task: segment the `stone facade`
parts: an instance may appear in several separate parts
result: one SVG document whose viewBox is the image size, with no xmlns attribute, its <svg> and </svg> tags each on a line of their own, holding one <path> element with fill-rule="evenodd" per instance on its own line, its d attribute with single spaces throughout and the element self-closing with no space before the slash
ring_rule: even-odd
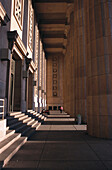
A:
<svg viewBox="0 0 112 170">
<path fill-rule="evenodd" d="M 47 59 L 47 107 L 48 109 L 52 107 L 52 110 L 56 109 L 57 111 L 59 106 L 63 106 L 63 75 L 64 57 L 62 56 L 49 56 Z"/>
<path fill-rule="evenodd" d="M 38 82 L 44 81 L 45 73 L 45 64 L 42 66 L 42 70 L 44 70 L 40 72 L 41 81 L 38 76 L 39 68 L 39 59 L 40 55 L 44 64 L 45 62 L 45 57 L 42 45 L 41 46 L 41 50 L 39 50 L 41 40 L 39 36 L 39 30 L 37 35 L 38 25 L 35 18 L 34 14 L 34 10 L 32 5 L 32 1 L 20 0 L 22 1 L 16 0 L 11 0 L 7 1 L 1 0 L 0 5 L 0 24 L 1 22 L 0 31 L 0 35 L 1 39 L 0 44 L 0 98 L 5 99 L 5 109 L 6 113 L 16 111 L 20 111 L 25 112 L 32 109 L 37 109 L 40 111 L 39 105 L 43 108 L 46 105 L 41 103 L 45 103 L 44 95 L 40 97 L 38 101 Z M 40 93 L 45 90 L 45 81 L 43 84 L 43 88 Z M 10 23 L 8 21 L 10 17 Z M 7 20 L 8 24 L 5 24 Z"/>
<path fill-rule="evenodd" d="M 75 118 L 80 113 L 83 123 L 87 123 L 88 131 L 89 134 L 97 137 L 106 138 L 112 138 L 112 111 L 111 107 L 112 101 L 112 57 L 112 2 L 109 0 L 68 0 L 52 1 L 43 0 L 39 1 L 23 0 L 0 0 L 0 98 L 5 100 L 5 113 L 16 111 L 20 111 L 25 112 L 29 109 L 36 109 L 39 113 L 44 108 L 55 110 L 59 108 L 59 106 L 63 106 L 65 111 Z"/>
<path fill-rule="evenodd" d="M 83 1 L 79 0 L 74 1 L 74 23 L 71 14 L 70 29 L 68 39 L 68 43 L 66 51 L 64 67 L 66 72 L 64 78 L 64 101 L 65 99 L 64 106 L 65 110 L 73 116 L 77 116 L 77 114 L 81 114 L 83 122 L 87 122 L 88 128 L 88 133 L 91 135 L 104 138 L 112 138 L 112 131 L 111 116 L 112 112 L 111 105 L 112 100 L 111 99 L 111 60 L 112 46 L 111 33 L 112 35 L 111 28 L 111 24 L 112 2 L 107 0 L 101 1 L 102 0 L 97 1 L 93 0 L 94 1 L 87 0 Z M 73 26 L 74 28 L 74 34 L 73 31 Z M 74 55 L 71 54 L 74 53 Z"/>
</svg>

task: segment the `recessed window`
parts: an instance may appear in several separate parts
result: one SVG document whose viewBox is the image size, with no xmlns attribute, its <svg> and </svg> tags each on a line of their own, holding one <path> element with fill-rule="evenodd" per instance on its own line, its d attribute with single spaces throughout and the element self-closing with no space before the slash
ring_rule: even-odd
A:
<svg viewBox="0 0 112 170">
<path fill-rule="evenodd" d="M 53 84 L 57 84 L 57 80 L 53 80 Z"/>
<path fill-rule="evenodd" d="M 53 110 L 57 110 L 57 106 L 53 106 Z"/>
<path fill-rule="evenodd" d="M 55 57 L 53 57 L 53 61 L 57 61 L 57 58 Z"/>
<path fill-rule="evenodd" d="M 57 96 L 57 92 L 53 92 L 53 96 L 56 97 Z"/>
<path fill-rule="evenodd" d="M 58 106 L 58 110 L 60 110 L 60 107 L 62 106 Z"/>
<path fill-rule="evenodd" d="M 57 67 L 57 63 L 53 63 L 53 67 Z"/>
<path fill-rule="evenodd" d="M 53 90 L 57 90 L 57 86 L 53 86 Z"/>
<path fill-rule="evenodd" d="M 53 74 L 53 78 L 57 78 L 57 74 Z"/>
<path fill-rule="evenodd" d="M 49 110 L 52 110 L 52 106 L 49 106 Z"/>
<path fill-rule="evenodd" d="M 53 72 L 56 73 L 57 71 L 57 69 L 53 69 Z"/>
</svg>

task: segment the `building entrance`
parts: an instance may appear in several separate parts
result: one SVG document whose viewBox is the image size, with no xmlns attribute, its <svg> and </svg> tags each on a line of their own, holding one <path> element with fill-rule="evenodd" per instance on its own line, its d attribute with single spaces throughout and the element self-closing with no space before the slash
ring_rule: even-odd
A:
<svg viewBox="0 0 112 170">
<path fill-rule="evenodd" d="M 19 60 L 12 59 L 11 64 L 11 69 L 10 84 L 10 97 L 9 106 L 10 112 L 16 111 L 20 111 L 21 109 L 21 68 L 22 62 L 23 61 Z"/>
<path fill-rule="evenodd" d="M 33 75 L 29 70 L 29 74 L 28 85 L 28 109 L 31 110 L 33 106 Z"/>
<path fill-rule="evenodd" d="M 11 71 L 10 84 L 10 112 L 13 112 L 14 98 L 14 87 L 15 73 L 15 62 L 12 58 L 11 63 Z"/>
</svg>

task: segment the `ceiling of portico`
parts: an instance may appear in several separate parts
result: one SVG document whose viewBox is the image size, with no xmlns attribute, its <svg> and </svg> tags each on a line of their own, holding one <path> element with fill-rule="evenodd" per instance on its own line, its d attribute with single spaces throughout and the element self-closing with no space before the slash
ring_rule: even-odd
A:
<svg viewBox="0 0 112 170">
<path fill-rule="evenodd" d="M 68 11 L 70 11 L 69 8 L 73 7 L 73 1 L 75 0 L 33 0 L 34 9 L 36 14 L 39 28 L 45 52 L 46 52 L 46 55 L 53 54 L 63 54 L 65 50 L 66 46 L 66 44 L 65 42 L 67 38 L 67 31 L 69 27 L 69 15 Z"/>
</svg>

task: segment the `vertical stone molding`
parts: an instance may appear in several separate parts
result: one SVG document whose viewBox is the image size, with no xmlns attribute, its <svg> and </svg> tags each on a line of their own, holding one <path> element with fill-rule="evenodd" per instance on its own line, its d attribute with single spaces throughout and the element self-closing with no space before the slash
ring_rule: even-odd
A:
<svg viewBox="0 0 112 170">
<path fill-rule="evenodd" d="M 34 18 L 34 13 L 32 5 L 31 0 L 29 0 L 29 23 L 28 36 L 28 44 L 31 51 L 33 50 L 33 32 Z"/>
</svg>

